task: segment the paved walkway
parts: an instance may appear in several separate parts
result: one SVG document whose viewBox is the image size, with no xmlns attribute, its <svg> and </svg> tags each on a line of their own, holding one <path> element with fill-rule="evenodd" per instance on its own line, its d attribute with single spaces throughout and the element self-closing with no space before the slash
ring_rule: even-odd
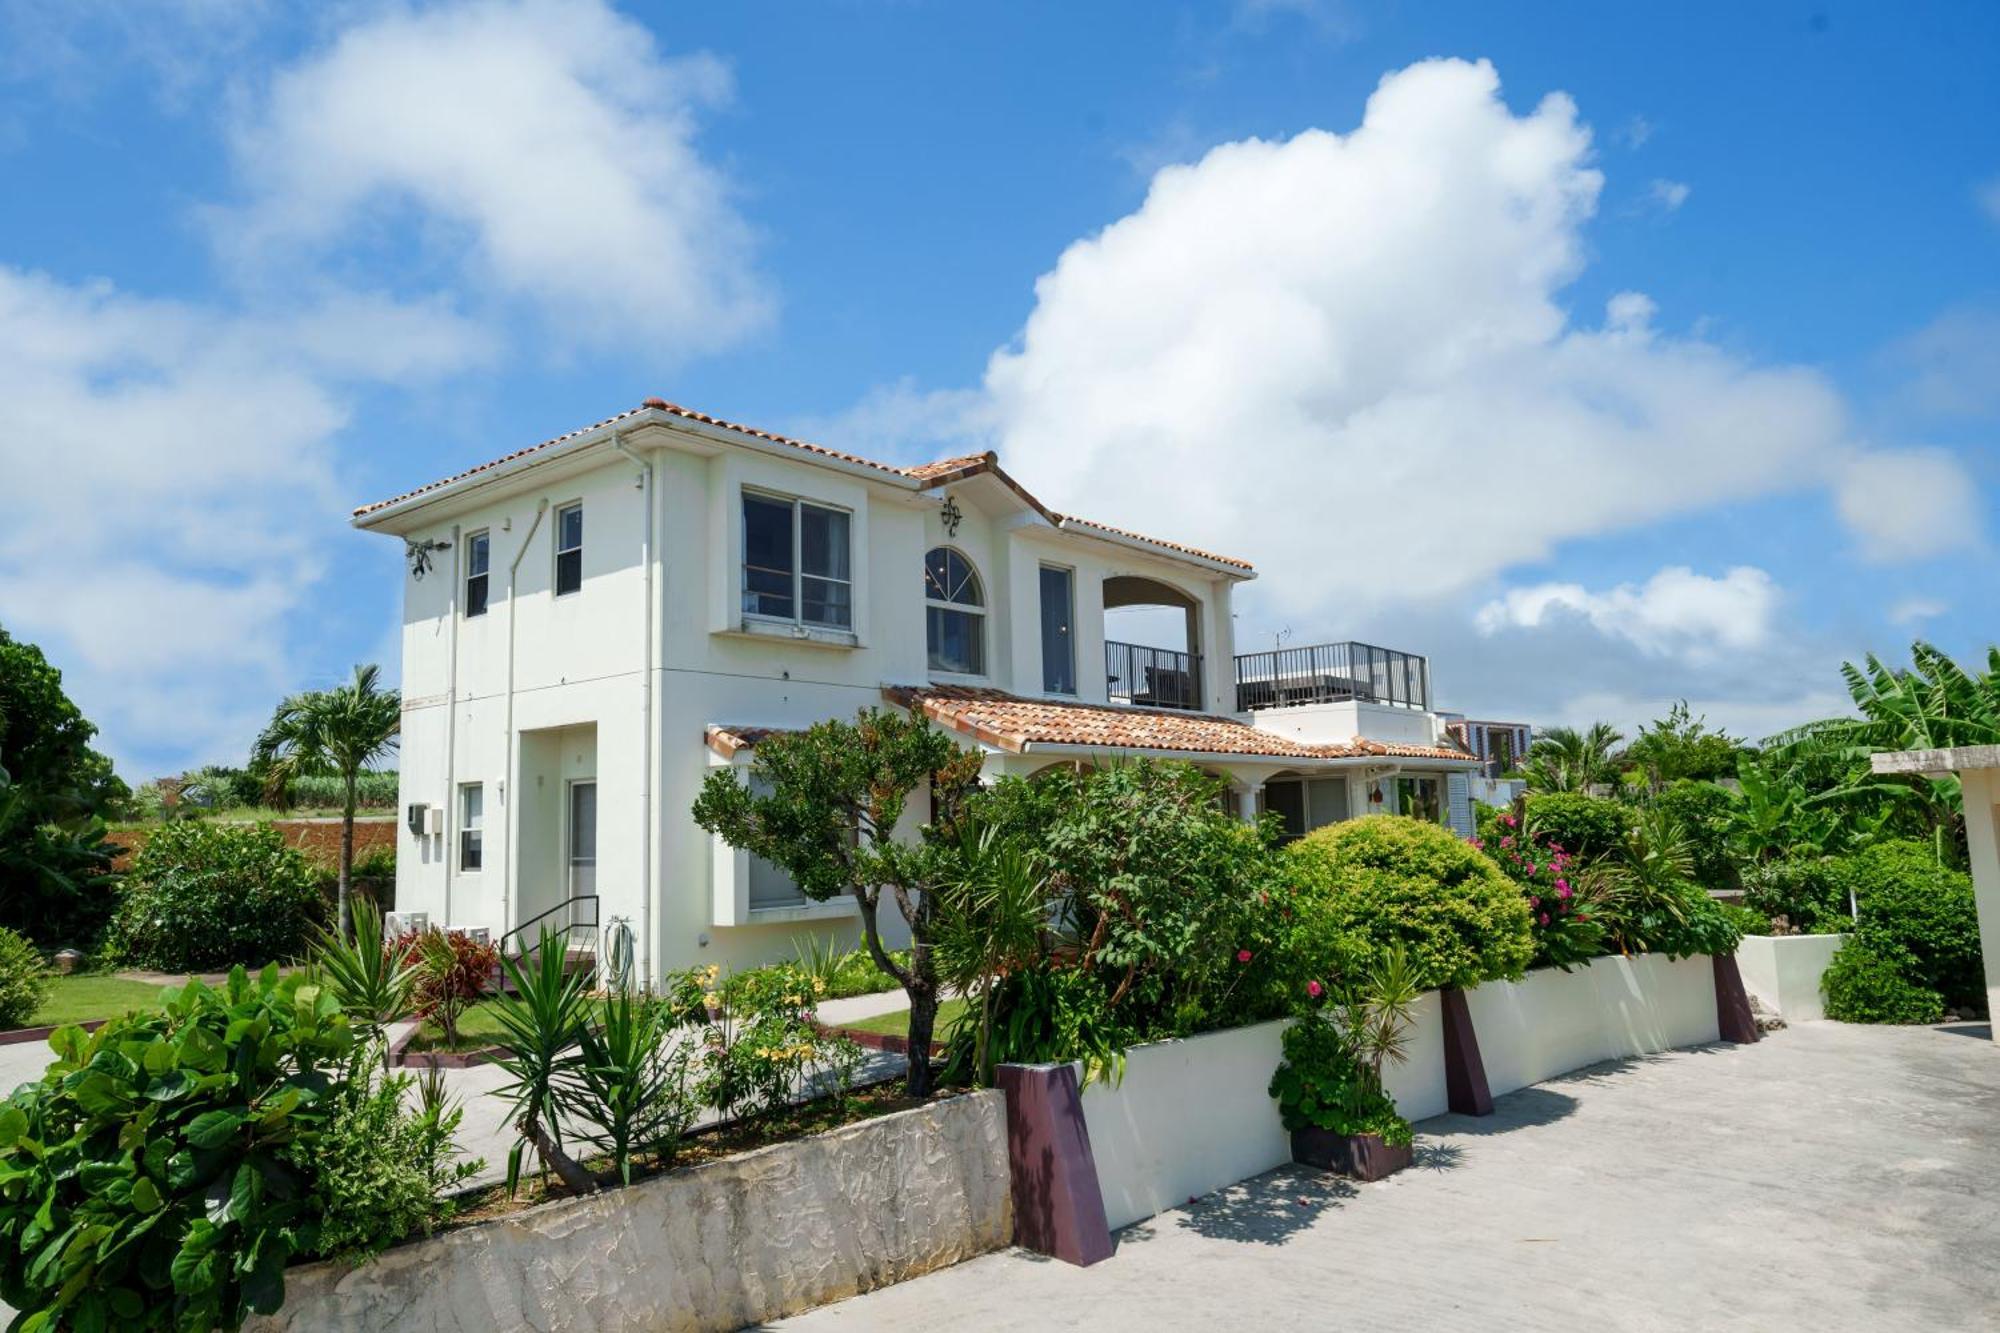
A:
<svg viewBox="0 0 2000 1333">
<path fill-rule="evenodd" d="M 1815 1022 L 1776 1033 L 1752 1048 L 1720 1047 L 1598 1067 L 1503 1098 L 1488 1121 L 1445 1116 L 1420 1125 L 1420 1165 L 1382 1184 L 1357 1186 L 1310 1172 L 1278 1171 L 1126 1230 L 1114 1257 L 1090 1270 L 1007 1251 L 782 1322 L 790 1330 L 1283 1328 L 1448 1329 L 2000 1329 L 2000 1053 L 1982 1024 L 1935 1029 L 1867 1028 Z"/>
</svg>

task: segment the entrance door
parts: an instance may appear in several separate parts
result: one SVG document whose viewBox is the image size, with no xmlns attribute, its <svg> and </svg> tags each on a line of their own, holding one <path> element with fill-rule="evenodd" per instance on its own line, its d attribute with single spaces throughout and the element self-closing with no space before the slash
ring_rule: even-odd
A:
<svg viewBox="0 0 2000 1333">
<path fill-rule="evenodd" d="M 571 898 L 596 894 L 596 781 L 571 781 L 568 790 L 567 837 L 568 859 L 568 893 Z M 581 914 L 585 920 L 595 920 L 595 913 L 572 902 L 570 915 L 573 925 Z"/>
</svg>

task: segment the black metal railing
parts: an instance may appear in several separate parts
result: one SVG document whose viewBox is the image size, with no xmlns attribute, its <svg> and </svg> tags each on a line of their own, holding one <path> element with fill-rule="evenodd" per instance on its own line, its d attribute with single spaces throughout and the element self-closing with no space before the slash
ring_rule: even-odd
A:
<svg viewBox="0 0 2000 1333">
<path fill-rule="evenodd" d="M 1201 655 L 1107 640 L 1105 644 L 1107 695 L 1110 701 L 1147 707 L 1195 710 L 1202 709 Z"/>
<path fill-rule="evenodd" d="M 1430 699 L 1428 661 L 1422 656 L 1349 641 L 1238 655 L 1234 660 L 1238 712 L 1290 705 L 1356 700 L 1426 710 Z"/>
<path fill-rule="evenodd" d="M 503 956 L 521 956 L 540 945 L 540 930 L 546 926 L 553 937 L 563 941 L 566 950 L 587 949 L 595 952 L 599 919 L 599 895 L 590 894 L 573 896 L 538 914 L 502 935 L 498 943 L 499 951 Z"/>
</svg>

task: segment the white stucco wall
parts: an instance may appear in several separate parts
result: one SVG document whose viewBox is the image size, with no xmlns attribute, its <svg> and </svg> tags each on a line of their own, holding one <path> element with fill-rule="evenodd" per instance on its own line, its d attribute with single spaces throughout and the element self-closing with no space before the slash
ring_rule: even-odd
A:
<svg viewBox="0 0 2000 1333">
<path fill-rule="evenodd" d="M 1497 1096 L 1593 1063 L 1716 1041 L 1719 1035 L 1711 960 L 1704 955 L 1675 961 L 1655 955 L 1598 958 L 1568 974 L 1551 968 L 1532 972 L 1520 982 L 1488 982 L 1466 993 L 1491 1093 Z"/>
<path fill-rule="evenodd" d="M 1821 977 L 1846 936 L 1838 934 L 1790 936 L 1744 936 L 1736 955 L 1746 990 L 1788 1022 L 1812 1021 L 1824 1018 L 1824 999 L 1820 987 Z"/>
<path fill-rule="evenodd" d="M 951 544 L 976 564 L 986 596 L 986 675 L 936 679 L 1042 694 L 1038 569 L 1045 561 L 1074 571 L 1077 699 L 1104 701 L 1102 584 L 1111 577 L 1149 577 L 1196 600 L 1211 708 L 1232 706 L 1230 580 L 1211 569 L 1049 526 L 990 476 L 948 488 L 963 514 L 956 535 L 943 532 L 940 493 L 919 494 L 855 471 L 812 465 L 782 451 L 714 446 L 684 448 L 663 431 L 645 430 L 629 439 L 655 466 L 652 672 L 646 672 L 645 497 L 637 465 L 603 449 L 550 464 L 398 521 L 398 534 L 453 542 L 425 580 L 404 580 L 402 801 L 443 807 L 442 835 L 400 834 L 397 905 L 453 927 L 485 927 L 496 934 L 566 896 L 553 794 L 577 774 L 555 737 L 591 736 L 597 795 L 600 917 L 624 917 L 636 935 L 639 965 L 652 971 L 713 963 L 734 969 L 788 956 L 806 933 L 845 944 L 859 940 L 854 914 L 844 907 L 743 914 L 718 895 L 714 843 L 686 814 L 715 758 L 702 740 L 710 724 L 792 728 L 882 705 L 882 686 L 929 681 L 921 562 L 929 546 Z M 740 613 L 741 493 L 748 487 L 849 510 L 853 558 L 854 633 L 802 640 L 746 622 Z M 584 588 L 553 597 L 555 509 L 576 500 L 585 505 Z M 477 873 L 456 870 L 459 786 L 475 780 L 485 787 L 485 863 Z M 469 620 L 460 613 L 466 536 L 490 532 L 489 613 Z M 892 907 L 883 918 L 892 948 L 908 936 Z M 508 733 L 510 626 L 511 621 L 513 742 Z M 514 598 L 508 599 L 508 568 L 520 556 Z"/>
</svg>

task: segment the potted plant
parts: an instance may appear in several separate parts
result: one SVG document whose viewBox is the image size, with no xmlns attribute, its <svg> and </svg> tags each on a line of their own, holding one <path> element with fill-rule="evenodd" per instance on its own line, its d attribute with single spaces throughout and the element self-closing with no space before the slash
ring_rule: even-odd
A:
<svg viewBox="0 0 2000 1333">
<path fill-rule="evenodd" d="M 1279 1101 L 1282 1120 L 1290 1134 L 1293 1160 L 1369 1181 L 1379 1180 L 1411 1164 L 1413 1154 L 1413 1131 L 1383 1087 L 1381 1072 L 1385 1062 L 1406 1059 L 1411 1012 L 1419 991 L 1400 945 L 1384 957 L 1362 984 L 1347 986 L 1327 1004 L 1328 991 L 1315 981 L 1307 988 L 1313 1003 L 1286 1032 L 1283 1039 L 1284 1060 L 1273 1076 L 1269 1092 Z"/>
</svg>

